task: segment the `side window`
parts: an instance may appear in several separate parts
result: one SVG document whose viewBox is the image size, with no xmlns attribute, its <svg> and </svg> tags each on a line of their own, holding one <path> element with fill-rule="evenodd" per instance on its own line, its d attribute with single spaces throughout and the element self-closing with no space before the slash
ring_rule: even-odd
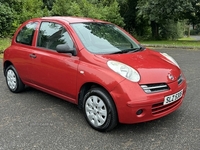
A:
<svg viewBox="0 0 200 150">
<path fill-rule="evenodd" d="M 16 42 L 19 43 L 25 44 L 28 45 L 32 45 L 33 37 L 33 36 L 35 32 L 36 27 L 38 23 L 36 22 L 32 22 L 30 23 L 29 23 L 20 30 L 16 38 Z"/>
<path fill-rule="evenodd" d="M 60 44 L 66 44 L 71 48 L 75 47 L 74 46 L 73 42 L 69 34 L 63 26 L 59 24 L 50 22 L 42 22 L 42 23 L 40 27 L 39 33 L 37 41 L 37 46 L 39 47 L 43 47 L 49 49 L 56 50 L 56 46 Z"/>
</svg>

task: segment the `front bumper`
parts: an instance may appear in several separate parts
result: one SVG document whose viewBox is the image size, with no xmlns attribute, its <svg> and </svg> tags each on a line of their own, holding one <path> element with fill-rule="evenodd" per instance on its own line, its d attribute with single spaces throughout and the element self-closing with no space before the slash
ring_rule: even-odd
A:
<svg viewBox="0 0 200 150">
<path fill-rule="evenodd" d="M 134 83 L 127 80 L 122 81 L 112 92 L 111 90 L 111 95 L 113 98 L 116 105 L 117 110 L 118 114 L 118 118 L 120 123 L 125 123 L 130 124 L 135 123 L 144 122 L 156 119 L 167 115 L 171 113 L 180 107 L 185 96 L 187 86 L 185 78 L 182 83 L 178 85 L 177 81 L 173 82 L 169 84 L 168 85 L 170 89 L 166 91 L 162 92 L 155 93 L 149 94 L 145 93 L 138 83 Z M 180 91 L 183 90 L 183 96 L 178 100 L 174 102 L 167 105 L 163 105 L 164 99 L 164 97 L 178 92 Z M 142 110 L 141 114 L 136 113 L 140 110 Z"/>
</svg>

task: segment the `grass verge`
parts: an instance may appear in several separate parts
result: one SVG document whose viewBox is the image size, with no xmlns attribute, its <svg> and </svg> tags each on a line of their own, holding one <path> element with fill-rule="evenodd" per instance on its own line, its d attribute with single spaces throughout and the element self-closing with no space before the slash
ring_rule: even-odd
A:
<svg viewBox="0 0 200 150">
<path fill-rule="evenodd" d="M 0 58 L 3 58 L 3 52 L 6 48 L 10 46 L 11 40 L 12 39 L 6 38 L 0 38 Z"/>
<path fill-rule="evenodd" d="M 178 41 L 141 41 L 141 44 L 145 44 L 160 45 L 166 45 L 181 46 L 186 46 L 199 47 L 200 49 L 200 42 L 198 41 L 180 41 L 176 40 Z"/>
<path fill-rule="evenodd" d="M 141 41 L 141 44 L 145 45 L 149 45 L 152 46 L 150 45 L 157 47 L 155 46 L 160 47 L 158 46 L 163 47 L 168 47 L 166 46 L 173 47 L 183 47 L 187 48 L 188 47 L 192 48 L 196 48 L 200 49 L 200 41 L 197 41 L 191 38 L 184 37 L 186 38 L 182 38 L 178 40 L 175 40 L 171 41 L 173 40 L 163 41 L 165 40 L 161 41 L 163 40 L 159 41 Z"/>
<path fill-rule="evenodd" d="M 8 46 L 10 46 L 11 40 L 12 39 L 6 38 L 0 38 L 0 53 L 4 53 L 3 52 Z"/>
</svg>

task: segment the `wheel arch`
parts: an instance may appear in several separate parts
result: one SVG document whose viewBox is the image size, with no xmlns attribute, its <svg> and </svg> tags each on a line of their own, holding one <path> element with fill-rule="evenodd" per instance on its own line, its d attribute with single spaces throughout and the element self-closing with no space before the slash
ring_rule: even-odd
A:
<svg viewBox="0 0 200 150">
<path fill-rule="evenodd" d="M 8 66 L 13 65 L 12 62 L 11 62 L 7 60 L 8 61 L 5 61 L 3 65 L 3 69 L 4 77 L 6 74 L 6 70 Z"/>
<path fill-rule="evenodd" d="M 107 93 L 111 98 L 116 108 L 116 105 L 111 95 L 108 91 L 108 90 L 103 87 L 102 85 L 92 82 L 88 82 L 88 83 L 83 84 L 80 89 L 79 91 L 78 98 L 78 106 L 81 110 L 83 107 L 83 103 L 84 95 L 92 88 L 97 87 L 101 88 L 107 92 Z M 117 109 L 116 110 L 117 112 Z"/>
</svg>

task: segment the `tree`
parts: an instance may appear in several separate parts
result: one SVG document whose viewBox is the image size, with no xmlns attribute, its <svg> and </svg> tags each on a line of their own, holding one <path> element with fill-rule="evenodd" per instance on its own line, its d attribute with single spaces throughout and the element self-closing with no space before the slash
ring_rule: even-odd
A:
<svg viewBox="0 0 200 150">
<path fill-rule="evenodd" d="M 52 15 L 67 16 L 73 16 L 88 17 L 97 19 L 101 19 L 107 21 L 109 21 L 118 25 L 123 26 L 124 24 L 123 19 L 119 13 L 120 9 L 118 2 L 115 0 L 113 0 L 109 1 L 110 3 L 108 4 L 108 1 L 107 1 L 103 0 L 79 0 L 55 0 L 51 13 Z"/>
<path fill-rule="evenodd" d="M 190 35 L 190 25 L 193 25 L 193 31 L 196 25 L 198 28 L 198 24 L 200 24 L 200 10 L 199 12 L 200 8 L 200 0 L 191 0 L 192 6 L 193 9 L 188 10 L 183 13 L 183 17 L 186 19 L 187 19 L 188 30 L 187 33 L 189 37 Z M 197 32 L 199 32 L 198 29 Z"/>
<path fill-rule="evenodd" d="M 29 1 L 21 0 L 0 0 L 2 3 L 0 6 L 1 7 L 0 12 L 4 17 L 4 19 L 1 19 L 2 22 L 4 22 L 7 28 L 4 30 L 2 31 L 5 33 L 9 32 L 9 34 L 13 34 L 15 32 L 16 28 L 18 28 L 20 24 L 27 20 L 32 18 L 44 16 L 48 16 L 49 14 L 48 10 L 46 5 L 45 7 L 42 0 L 27 0 Z M 8 18 L 8 17 L 11 13 L 12 14 L 11 17 Z M 7 17 L 8 22 L 5 21 L 5 17 L 6 19 Z"/>
<path fill-rule="evenodd" d="M 22 1 L 22 7 L 21 5 L 22 11 L 22 13 L 18 15 L 20 15 L 20 22 L 23 22 L 29 19 L 37 17 L 41 17 L 44 16 L 44 12 L 47 12 L 42 9 L 43 5 L 43 4 L 42 0 L 29 0 L 27 1 Z"/>
<path fill-rule="evenodd" d="M 68 11 L 69 11 L 72 0 L 55 0 L 53 4 L 52 10 L 51 11 L 51 15 L 56 16 L 60 15 L 61 16 L 69 15 Z"/>
<path fill-rule="evenodd" d="M 142 18 L 143 17 L 137 16 L 137 5 L 139 0 L 118 0 L 120 7 L 120 13 L 124 20 L 125 25 L 124 27 L 128 32 L 132 34 L 138 38 L 142 36 L 144 37 L 148 37 L 149 33 L 149 25 L 147 20 Z"/>
<path fill-rule="evenodd" d="M 136 11 L 137 1 L 139 0 L 132 1 L 134 0 L 128 0 L 124 1 L 120 1 L 119 3 L 121 7 L 119 8 L 121 8 L 120 11 L 121 16 L 124 18 L 125 28 L 127 30 L 130 32 L 134 32 L 133 31 L 136 27 L 137 22 L 136 24 L 137 10 Z"/>
<path fill-rule="evenodd" d="M 138 10 L 138 16 L 142 17 L 150 22 L 152 33 L 152 37 L 156 39 L 159 38 L 159 29 L 160 25 L 167 23 L 165 22 L 170 22 L 170 20 L 176 22 L 178 22 L 184 12 L 188 11 L 193 9 L 192 6 L 191 0 L 175 0 L 177 1 L 171 0 L 140 0 L 137 6 Z"/>
</svg>

